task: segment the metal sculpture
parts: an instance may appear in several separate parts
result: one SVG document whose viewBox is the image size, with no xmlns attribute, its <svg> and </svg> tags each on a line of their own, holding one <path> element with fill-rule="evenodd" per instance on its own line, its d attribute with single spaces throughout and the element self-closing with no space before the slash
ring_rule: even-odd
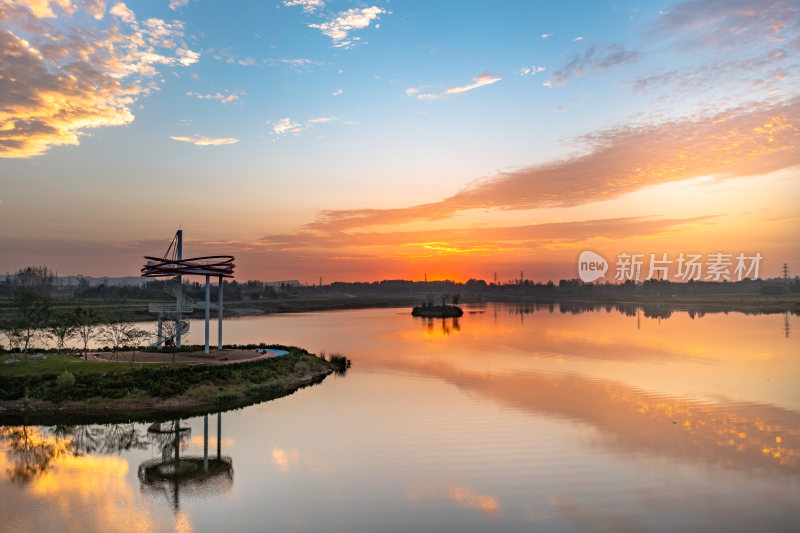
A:
<svg viewBox="0 0 800 533">
<path fill-rule="evenodd" d="M 210 276 L 218 277 L 219 284 L 218 303 L 218 348 L 222 349 L 223 291 L 223 278 L 234 278 L 234 257 L 229 255 L 207 256 L 183 259 L 182 254 L 182 230 L 178 230 L 172 240 L 163 257 L 144 256 L 147 262 L 141 269 L 141 277 L 175 277 L 177 284 L 176 295 L 176 304 L 150 304 L 149 312 L 158 313 L 158 340 L 153 344 L 159 346 L 169 340 L 162 335 L 162 317 L 174 315 L 176 325 L 174 334 L 170 336 L 180 349 L 181 337 L 189 331 L 188 322 L 181 321 L 183 312 L 193 312 L 194 302 L 183 297 L 182 292 L 182 275 L 204 275 L 206 279 L 205 290 L 205 354 L 209 353 L 210 289 Z"/>
</svg>

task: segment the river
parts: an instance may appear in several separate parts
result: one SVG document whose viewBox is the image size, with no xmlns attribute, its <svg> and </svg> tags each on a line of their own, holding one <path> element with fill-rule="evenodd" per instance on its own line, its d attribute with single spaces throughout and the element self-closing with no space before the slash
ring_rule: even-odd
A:
<svg viewBox="0 0 800 533">
<path fill-rule="evenodd" d="M 342 352 L 353 361 L 351 370 L 286 397 L 236 411 L 191 418 L 156 428 L 146 423 L 82 426 L 0 427 L 0 513 L 3 531 L 424 531 L 797 531 L 800 523 L 800 318 L 788 315 L 688 314 L 652 317 L 603 309 L 578 311 L 545 306 L 490 304 L 466 306 L 461 319 L 429 320 L 411 317 L 409 309 L 373 309 L 249 317 L 225 321 L 225 343 L 267 342 L 301 346 L 313 351 Z M 177 437 L 179 457 L 201 461 L 206 447 L 212 469 L 174 481 L 167 480 Z M 202 321 L 193 321 L 190 342 L 202 342 Z"/>
</svg>

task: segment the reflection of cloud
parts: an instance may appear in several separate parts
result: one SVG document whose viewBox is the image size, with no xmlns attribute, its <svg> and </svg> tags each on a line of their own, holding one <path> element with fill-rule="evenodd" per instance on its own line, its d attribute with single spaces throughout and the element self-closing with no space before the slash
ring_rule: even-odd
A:
<svg viewBox="0 0 800 533">
<path fill-rule="evenodd" d="M 789 102 L 760 107 L 748 106 L 730 109 L 710 117 L 699 117 L 651 125 L 618 126 L 586 136 L 583 140 L 592 149 L 587 153 L 552 162 L 504 172 L 493 178 L 481 180 L 442 201 L 393 209 L 326 210 L 308 228 L 321 231 L 334 231 L 379 225 L 392 225 L 417 220 L 438 220 L 468 209 L 532 209 L 542 207 L 569 207 L 618 197 L 654 185 L 711 175 L 727 178 L 765 174 L 800 164 L 800 128 L 794 121 L 800 114 L 800 98 Z"/>
<path fill-rule="evenodd" d="M 272 449 L 271 457 L 273 463 L 280 472 L 288 472 L 290 465 L 296 463 L 299 459 L 299 452 L 295 449 L 288 451 L 276 447 Z"/>
<path fill-rule="evenodd" d="M 445 486 L 431 484 L 417 487 L 409 488 L 406 493 L 407 498 L 412 501 L 421 500 L 425 500 L 444 499 L 449 500 L 461 506 L 479 510 L 491 516 L 495 516 L 499 514 L 501 510 L 499 502 L 495 497 L 488 495 L 482 494 L 468 487 L 456 484 L 452 484 Z"/>
<path fill-rule="evenodd" d="M 42 154 L 52 146 L 79 144 L 79 138 L 89 128 L 129 124 L 134 118 L 130 110 L 139 97 L 151 91 L 156 85 L 153 79 L 159 65 L 186 66 L 197 62 L 199 55 L 182 45 L 183 25 L 179 22 L 170 23 L 154 18 L 139 22 L 133 12 L 123 3 L 117 3 L 108 11 L 114 18 L 102 29 L 103 9 L 96 3 L 86 4 L 85 10 L 92 17 L 86 18 L 77 13 L 78 8 L 67 1 L 52 2 L 9 3 L 0 8 L 0 50 L 4 51 L 0 69 L 0 157 L 28 157 Z M 60 11 L 58 30 L 38 19 L 53 17 L 56 5 Z"/>
<path fill-rule="evenodd" d="M 642 451 L 658 455 L 696 460 L 738 469 L 759 469 L 781 474 L 797 475 L 800 471 L 800 413 L 766 404 L 725 404 L 700 402 L 683 398 L 652 394 L 611 380 L 595 379 L 575 374 L 553 374 L 526 372 L 496 374 L 458 369 L 436 362 L 384 361 L 393 368 L 435 376 L 470 392 L 482 394 L 518 408 L 569 418 L 591 424 L 603 432 L 601 444 L 626 451 Z"/>
<path fill-rule="evenodd" d="M 462 86 L 458 86 L 446 89 L 443 93 L 420 93 L 421 87 L 414 88 L 414 87 L 406 89 L 406 94 L 410 96 L 415 95 L 417 99 L 428 100 L 435 100 L 440 99 L 446 96 L 463 93 L 471 90 L 501 81 L 501 78 L 488 74 L 483 74 L 473 79 L 473 83 Z"/>
<path fill-rule="evenodd" d="M 191 438 L 191 444 L 198 447 L 202 449 L 204 444 L 204 437 L 201 435 L 196 435 Z M 226 449 L 231 447 L 235 444 L 233 439 L 224 437 L 222 439 L 222 448 Z M 216 437 L 209 436 L 208 441 L 209 449 L 215 449 L 217 446 L 217 441 Z"/>
<path fill-rule="evenodd" d="M 170 138 L 177 141 L 190 143 L 199 146 L 217 146 L 237 143 L 239 139 L 233 138 L 219 138 L 203 136 L 196 134 L 189 136 L 171 136 Z"/>
<path fill-rule="evenodd" d="M 41 500 L 47 500 L 50 510 L 44 522 L 36 522 L 49 530 L 63 529 L 65 524 L 77 531 L 81 530 L 118 532 L 139 531 L 153 531 L 157 526 L 147 509 L 139 504 L 127 478 L 129 467 L 126 460 L 111 456 L 74 456 L 70 454 L 60 454 L 53 460 L 48 469 L 26 483 L 25 500 L 21 503 L 31 509 Z M 34 428 L 26 428 L 34 446 L 63 446 L 64 440 L 44 435 Z M 0 472 L 7 472 L 10 449 L 5 445 L 0 448 Z M 33 523 L 20 529 L 34 530 Z"/>
</svg>

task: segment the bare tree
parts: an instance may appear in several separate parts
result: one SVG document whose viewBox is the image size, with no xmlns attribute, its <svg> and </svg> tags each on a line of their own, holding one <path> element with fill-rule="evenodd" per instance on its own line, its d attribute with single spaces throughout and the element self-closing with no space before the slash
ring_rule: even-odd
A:
<svg viewBox="0 0 800 533">
<path fill-rule="evenodd" d="M 83 354 L 85 360 L 88 352 L 88 343 L 97 336 L 100 332 L 99 328 L 100 322 L 98 315 L 94 310 L 78 307 L 73 310 L 74 322 L 77 328 L 77 334 L 79 338 L 83 343 Z"/>
<path fill-rule="evenodd" d="M 22 334 L 17 324 L 4 324 L 0 326 L 0 331 L 7 339 L 9 343 L 9 347 L 10 351 L 19 351 L 22 344 Z"/>
<path fill-rule="evenodd" d="M 32 341 L 38 338 L 48 321 L 51 309 L 51 293 L 54 276 L 46 266 L 30 266 L 20 270 L 10 278 L 10 286 L 12 302 L 17 311 L 16 326 L 19 329 L 24 356 L 24 360 L 27 361 L 28 350 Z"/>
<path fill-rule="evenodd" d="M 175 341 L 178 332 L 181 326 L 177 319 L 171 319 L 162 321 L 162 338 L 167 339 L 164 344 L 166 346 L 170 346 L 172 355 L 172 363 L 174 364 L 176 360 L 176 355 L 177 347 Z"/>
<path fill-rule="evenodd" d="M 132 327 L 128 332 L 128 343 L 131 343 L 134 348 L 131 360 L 131 364 L 134 364 L 136 352 L 140 346 L 140 343 L 150 338 L 151 333 L 141 328 Z"/>
<path fill-rule="evenodd" d="M 113 353 L 113 358 L 117 359 L 120 348 L 132 342 L 139 332 L 134 323 L 116 319 L 111 319 L 103 324 L 100 329 L 99 339 L 112 347 Z"/>
<path fill-rule="evenodd" d="M 66 342 L 76 337 L 78 333 L 78 328 L 74 321 L 74 316 L 71 314 L 64 314 L 62 313 L 54 317 L 50 322 L 46 329 L 46 335 L 55 340 L 58 351 L 61 355 L 62 365 L 66 371 L 66 366 L 64 358 L 64 353 L 66 349 Z"/>
</svg>

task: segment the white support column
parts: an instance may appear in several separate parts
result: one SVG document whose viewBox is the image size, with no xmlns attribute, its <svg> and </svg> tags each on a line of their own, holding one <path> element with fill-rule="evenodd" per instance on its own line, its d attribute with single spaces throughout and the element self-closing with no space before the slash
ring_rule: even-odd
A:
<svg viewBox="0 0 800 533">
<path fill-rule="evenodd" d="M 177 280 L 178 284 L 176 292 L 176 296 L 177 300 L 176 305 L 176 336 L 175 341 L 177 349 L 181 347 L 182 310 L 182 303 L 183 299 L 182 292 L 182 276 L 178 275 Z M 178 230 L 176 234 L 177 238 L 177 260 L 182 260 L 182 230 Z"/>
<path fill-rule="evenodd" d="M 182 293 L 182 278 L 179 274 L 177 277 L 176 304 L 176 336 L 174 340 L 177 348 L 181 348 L 181 337 L 182 315 L 182 302 L 183 298 Z"/>
<path fill-rule="evenodd" d="M 221 412 L 217 412 L 217 458 L 220 459 L 221 457 Z"/>
<path fill-rule="evenodd" d="M 218 348 L 221 350 L 223 346 L 223 338 L 222 334 L 223 320 L 223 277 L 219 275 L 218 302 Z"/>
<path fill-rule="evenodd" d="M 203 465 L 204 471 L 207 472 L 208 470 L 208 439 L 209 441 L 208 434 L 208 414 L 204 414 L 204 446 Z"/>
<path fill-rule="evenodd" d="M 209 332 L 210 310 L 210 275 L 206 274 L 205 293 L 205 354 L 209 354 Z"/>
</svg>

